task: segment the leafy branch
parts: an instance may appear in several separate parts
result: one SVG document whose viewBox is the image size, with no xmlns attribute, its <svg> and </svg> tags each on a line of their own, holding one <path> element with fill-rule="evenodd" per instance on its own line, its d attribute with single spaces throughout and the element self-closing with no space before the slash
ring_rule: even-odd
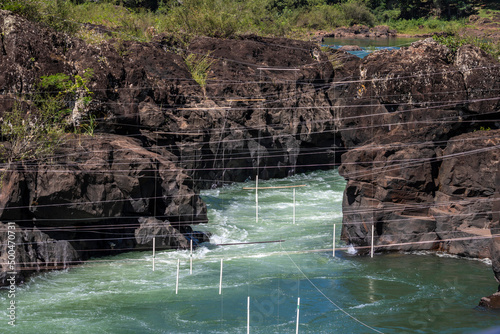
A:
<svg viewBox="0 0 500 334">
<path fill-rule="evenodd" d="M 211 66 L 214 64 L 215 60 L 210 57 L 210 53 L 203 55 L 198 55 L 191 52 L 184 60 L 188 69 L 190 72 L 192 77 L 201 87 L 205 96 L 206 96 L 206 87 L 209 74 Z"/>
</svg>

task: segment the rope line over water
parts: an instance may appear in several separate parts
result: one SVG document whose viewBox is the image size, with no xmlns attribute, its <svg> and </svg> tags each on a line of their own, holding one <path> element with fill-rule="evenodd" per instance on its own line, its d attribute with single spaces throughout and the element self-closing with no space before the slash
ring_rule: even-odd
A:
<svg viewBox="0 0 500 334">
<path fill-rule="evenodd" d="M 290 254 L 286 253 L 285 254 L 292 263 L 293 263 L 296 268 L 311 285 L 326 299 L 339 310 L 346 315 L 355 321 L 359 323 L 365 327 L 375 332 L 383 334 L 384 333 L 372 327 L 360 320 L 355 317 L 346 311 L 332 300 L 320 289 L 316 286 L 295 262 L 289 255 Z"/>
</svg>

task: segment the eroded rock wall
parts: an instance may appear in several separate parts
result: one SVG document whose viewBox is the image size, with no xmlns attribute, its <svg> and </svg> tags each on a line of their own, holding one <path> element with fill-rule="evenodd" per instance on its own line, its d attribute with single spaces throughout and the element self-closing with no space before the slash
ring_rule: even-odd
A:
<svg viewBox="0 0 500 334">
<path fill-rule="evenodd" d="M 345 144 L 352 147 L 343 157 L 339 172 L 348 180 L 344 198 L 344 220 L 342 239 L 360 246 L 370 246 L 372 225 L 374 229 L 374 242 L 378 250 L 411 250 L 432 249 L 472 257 L 495 257 L 491 252 L 491 235 L 498 233 L 492 201 L 495 191 L 495 179 L 498 171 L 499 133 L 500 118 L 498 94 L 500 70 L 496 61 L 480 50 L 469 46 L 461 47 L 454 56 L 447 48 L 427 39 L 395 52 L 380 52 L 367 57 L 359 67 L 360 77 L 367 79 L 355 84 L 347 94 L 353 96 L 357 118 L 353 128 L 346 126 L 341 132 Z M 370 105 L 362 109 L 356 105 Z M 347 118 L 347 110 L 339 108 L 345 114 Z"/>
</svg>

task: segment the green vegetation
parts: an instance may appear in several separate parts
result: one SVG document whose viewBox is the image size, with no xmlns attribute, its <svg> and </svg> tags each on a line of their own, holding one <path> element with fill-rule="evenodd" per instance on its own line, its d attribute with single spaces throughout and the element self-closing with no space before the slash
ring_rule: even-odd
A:
<svg viewBox="0 0 500 334">
<path fill-rule="evenodd" d="M 209 53 L 205 55 L 199 55 L 191 53 L 184 59 L 187 67 L 190 72 L 192 77 L 201 87 L 203 91 L 204 95 L 206 95 L 206 86 L 209 75 L 210 68 L 215 61 L 215 60 L 210 57 Z"/>
<path fill-rule="evenodd" d="M 54 123 L 54 118 L 51 114 L 47 120 L 47 113 L 40 113 L 26 112 L 22 106 L 22 103 L 17 103 L 12 110 L 13 111 L 4 114 L 1 128 L 2 136 L 7 139 L 7 144 L 0 146 L 0 161 L 10 162 L 28 159 L 32 159 L 48 155 L 53 152 L 54 148 L 59 144 L 64 133 L 63 126 L 59 123 Z"/>
<path fill-rule="evenodd" d="M 191 35 L 202 35 L 225 38 L 243 34 L 254 33 L 264 35 L 278 35 L 283 36 L 303 34 L 312 29 L 331 29 L 341 26 L 360 24 L 371 26 L 383 22 L 375 16 L 373 4 L 367 0 L 302 0 L 298 1 L 286 0 L 180 0 L 106 0 L 96 1 L 74 0 L 0 0 L 0 8 L 11 10 L 30 19 L 50 26 L 56 29 L 77 34 L 88 41 L 96 43 L 113 36 L 123 39 L 132 39 L 149 40 L 157 33 L 179 33 Z M 82 24 L 97 25 L 106 30 L 105 34 L 89 27 L 82 28 Z M 381 5 L 377 4 L 378 13 L 383 16 L 392 17 L 383 10 Z"/>
<path fill-rule="evenodd" d="M 98 123 L 96 120 L 96 116 L 94 115 L 90 115 L 87 120 L 86 120 L 81 124 L 80 125 L 80 129 L 82 132 L 83 133 L 90 136 L 93 136 Z"/>
<path fill-rule="evenodd" d="M 455 34 L 468 25 L 468 21 L 465 19 L 451 20 L 451 21 L 435 18 L 419 18 L 417 19 L 400 19 L 396 20 L 392 19 L 385 22 L 389 27 L 396 30 L 401 33 L 410 34 L 428 34 L 433 33 L 438 31 L 443 32 L 447 34 Z"/>
<path fill-rule="evenodd" d="M 92 43 L 99 43 L 108 38 L 151 40 L 156 34 L 163 33 L 191 35 L 202 35 L 225 38 L 250 33 L 263 35 L 296 36 L 307 36 L 307 32 L 314 30 L 330 30 L 340 26 L 386 24 L 402 33 L 426 33 L 440 31 L 453 33 L 469 24 L 467 17 L 472 14 L 477 14 L 481 17 L 491 17 L 493 5 L 485 1 L 461 0 L 405 0 L 401 1 L 387 0 L 198 0 L 34 0 L 0 0 L 0 8 L 11 10 L 30 19 L 70 33 L 75 33 L 82 38 Z M 99 30 L 93 29 L 92 25 L 99 26 Z"/>
<path fill-rule="evenodd" d="M 78 24 L 72 20 L 72 11 L 74 7 L 69 1 L 61 0 L 40 0 L 36 1 L 30 0 L 0 0 L 0 8 L 8 10 L 23 16 L 30 20 L 40 22 L 49 26 L 55 29 L 70 32 L 74 32 L 78 29 Z M 50 12 L 50 16 L 46 14 Z"/>
<path fill-rule="evenodd" d="M 19 97 L 11 111 L 3 114 L 3 118 L 0 128 L 2 136 L 7 142 L 0 146 L 0 161 L 9 162 L 43 157 L 51 154 L 63 140 L 66 133 L 73 131 L 86 133 L 92 135 L 96 125 L 94 116 L 85 117 L 77 124 L 69 121 L 69 114 L 80 113 L 78 109 L 86 107 L 91 101 L 91 92 L 86 85 L 94 73 L 88 68 L 83 76 L 77 75 L 72 77 L 61 73 L 41 77 L 39 82 L 35 86 L 35 90 L 32 94 Z"/>
<path fill-rule="evenodd" d="M 372 26 L 376 25 L 376 19 L 369 9 L 363 1 L 347 1 L 331 5 L 325 4 L 325 3 L 300 10 L 297 10 L 290 19 L 293 24 L 300 28 L 328 30 L 326 29 L 333 29 L 340 26 L 351 26 L 357 24 Z"/>
<path fill-rule="evenodd" d="M 447 46 L 450 50 L 453 55 L 456 52 L 458 48 L 464 45 L 473 45 L 478 47 L 490 54 L 494 57 L 498 59 L 500 56 L 500 43 L 495 43 L 491 41 L 476 37 L 462 36 L 456 36 L 452 35 L 448 36 L 440 36 L 436 35 L 432 37 L 438 42 L 442 44 Z"/>
<path fill-rule="evenodd" d="M 92 101 L 90 89 L 86 86 L 93 75 L 93 70 L 87 69 L 82 76 L 76 74 L 72 79 L 67 75 L 62 73 L 46 76 L 42 76 L 37 86 L 37 90 L 33 95 L 31 99 L 45 120 L 52 124 L 60 124 L 72 111 L 81 112 L 81 110 L 74 110 L 76 105 L 76 109 L 84 109 Z M 78 125 L 73 122 L 73 126 Z M 73 103 L 75 105 L 70 108 Z"/>
</svg>

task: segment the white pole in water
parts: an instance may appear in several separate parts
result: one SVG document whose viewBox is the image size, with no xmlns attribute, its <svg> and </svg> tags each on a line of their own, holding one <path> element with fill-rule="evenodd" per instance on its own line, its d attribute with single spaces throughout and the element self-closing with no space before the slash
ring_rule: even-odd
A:
<svg viewBox="0 0 500 334">
<path fill-rule="evenodd" d="M 155 237 L 153 237 L 153 261 L 152 259 L 153 263 L 153 271 L 155 271 Z"/>
<path fill-rule="evenodd" d="M 374 226 L 372 223 L 371 239 L 371 258 L 373 258 L 374 254 Z"/>
<path fill-rule="evenodd" d="M 180 259 L 179 258 L 177 261 L 177 267 L 176 282 L 176 294 L 178 294 L 179 277 Z"/>
<path fill-rule="evenodd" d="M 298 297 L 297 306 L 297 311 L 296 328 L 296 334 L 300 333 L 299 332 L 299 321 L 300 305 L 300 297 Z"/>
<path fill-rule="evenodd" d="M 293 188 L 293 223 L 295 226 L 296 216 L 296 190 L 297 189 Z"/>
<path fill-rule="evenodd" d="M 190 276 L 192 273 L 192 260 L 193 252 L 192 254 L 193 250 L 193 243 L 191 238 L 190 241 Z"/>
<path fill-rule="evenodd" d="M 256 211 L 256 223 L 258 223 L 258 173 L 256 176 L 256 191 L 255 195 Z"/>
<path fill-rule="evenodd" d="M 333 224 L 333 246 L 332 253 L 333 257 L 335 257 L 335 253 L 336 241 L 336 224 Z"/>
<path fill-rule="evenodd" d="M 247 334 L 251 333 L 250 332 L 250 298 L 248 295 L 247 300 Z"/>
<path fill-rule="evenodd" d="M 222 289 L 222 283 L 223 267 L 223 258 L 221 258 L 220 269 L 220 278 L 219 291 L 219 295 L 221 295 Z"/>
</svg>

